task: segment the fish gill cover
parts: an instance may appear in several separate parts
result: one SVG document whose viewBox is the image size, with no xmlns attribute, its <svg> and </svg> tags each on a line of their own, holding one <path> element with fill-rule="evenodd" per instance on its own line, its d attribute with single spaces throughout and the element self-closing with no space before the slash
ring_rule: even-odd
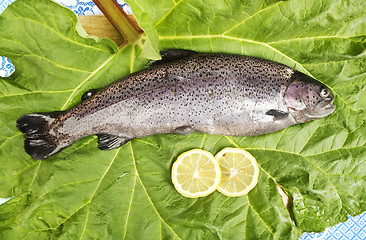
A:
<svg viewBox="0 0 366 240">
<path fill-rule="evenodd" d="M 365 1 L 357 0 L 228 1 L 164 0 L 159 1 L 135 0 L 128 1 L 145 33 L 142 44 L 128 44 L 120 49 L 110 40 L 89 38 L 81 31 L 75 14 L 50 0 L 18 0 L 7 8 L 0 17 L 0 55 L 6 56 L 14 63 L 16 70 L 10 78 L 0 78 L 0 197 L 13 197 L 0 206 L 0 239 L 69 238 L 185 239 L 189 238 L 260 239 L 297 239 L 303 231 L 320 231 L 341 221 L 347 220 L 347 215 L 357 215 L 366 210 L 366 164 L 365 131 L 366 83 L 365 72 L 366 26 Z M 76 104 L 86 90 L 101 87 L 131 73 L 142 69 L 149 58 L 155 58 L 158 51 L 169 48 L 181 48 L 204 52 L 222 52 L 256 56 L 285 64 L 316 78 L 331 88 L 335 96 L 336 112 L 326 118 L 291 127 L 276 133 L 254 137 L 237 137 L 215 136 L 197 133 L 186 136 L 166 134 L 133 140 L 119 149 L 108 151 L 98 151 L 95 135 L 81 140 L 56 155 L 44 161 L 33 161 L 23 148 L 23 136 L 15 127 L 16 118 L 26 113 L 64 110 Z M 202 148 L 214 154 L 228 146 L 245 148 L 257 159 L 260 169 L 258 186 L 246 196 L 238 198 L 228 198 L 217 192 L 205 198 L 187 199 L 176 192 L 170 178 L 170 166 L 180 153 L 193 148 Z M 280 185 L 293 199 L 292 214 L 286 210 L 276 184 Z"/>
</svg>

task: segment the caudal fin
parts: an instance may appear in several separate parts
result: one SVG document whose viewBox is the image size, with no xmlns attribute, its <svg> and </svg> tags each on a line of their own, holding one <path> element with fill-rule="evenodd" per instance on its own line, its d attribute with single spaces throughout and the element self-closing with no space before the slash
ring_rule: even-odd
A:
<svg viewBox="0 0 366 240">
<path fill-rule="evenodd" d="M 57 149 L 58 143 L 57 139 L 55 135 L 50 134 L 50 125 L 54 120 L 55 116 L 48 114 L 36 113 L 34 114 L 28 114 L 24 115 L 18 119 L 16 125 L 19 130 L 25 134 L 25 138 L 24 147 L 26 152 L 34 159 L 44 159 L 54 154 L 61 149 Z"/>
</svg>

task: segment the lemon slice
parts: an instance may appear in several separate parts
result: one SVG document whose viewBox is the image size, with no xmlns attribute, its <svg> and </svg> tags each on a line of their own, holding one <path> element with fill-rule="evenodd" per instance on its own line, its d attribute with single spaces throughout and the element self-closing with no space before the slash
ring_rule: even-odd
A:
<svg viewBox="0 0 366 240">
<path fill-rule="evenodd" d="M 172 167 L 172 180 L 175 187 L 177 191 L 185 197 L 194 198 L 206 196 L 215 191 L 220 183 L 221 175 L 221 171 L 219 165 L 216 160 L 214 156 L 209 152 L 199 149 L 195 149 L 188 151 L 181 154 L 174 163 Z"/>
<path fill-rule="evenodd" d="M 217 153 L 215 157 L 219 164 L 222 172 L 222 176 L 221 181 L 218 188 L 218 191 L 227 196 L 231 197 L 235 197 L 242 196 L 246 194 L 255 187 L 258 181 L 259 171 L 258 165 L 254 157 L 248 152 L 242 149 L 238 148 L 229 148 L 224 148 L 224 149 Z"/>
</svg>

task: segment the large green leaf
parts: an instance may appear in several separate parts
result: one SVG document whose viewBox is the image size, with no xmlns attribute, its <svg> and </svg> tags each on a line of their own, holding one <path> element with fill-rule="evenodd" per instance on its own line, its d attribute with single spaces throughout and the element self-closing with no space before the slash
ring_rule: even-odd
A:
<svg viewBox="0 0 366 240">
<path fill-rule="evenodd" d="M 365 1 L 333 0 L 254 1 L 196 0 L 159 1 L 137 0 L 129 1 L 140 25 L 145 30 L 144 45 L 127 45 L 120 49 L 108 39 L 87 38 L 73 13 L 51 1 L 43 0 L 17 0 L 0 17 L 0 54 L 10 58 L 17 70 L 10 78 L 0 78 L 0 197 L 13 197 L 0 207 L 0 239 L 87 238 L 186 239 L 190 238 L 259 239 L 297 239 L 303 231 L 319 231 L 366 210 L 366 122 L 366 73 L 366 26 Z M 60 153 L 46 160 L 34 161 L 23 150 L 23 137 L 15 126 L 16 119 L 24 113 L 64 110 L 76 104 L 85 90 L 100 87 L 143 68 L 147 60 L 140 56 L 153 56 L 156 51 L 168 48 L 183 48 L 207 52 L 223 52 L 250 55 L 281 62 L 313 76 L 330 87 L 335 95 L 336 112 L 326 118 L 291 127 L 279 132 L 257 137 L 238 137 L 212 136 L 199 133 L 183 136 L 165 134 L 134 140 L 118 149 L 108 152 L 97 150 L 95 136 L 80 140 Z M 260 176 L 258 186 L 246 196 L 238 198 L 228 198 L 216 192 L 206 198 L 186 199 L 175 191 L 170 179 L 170 166 L 180 153 L 193 148 L 203 148 L 215 154 L 226 146 L 237 146 L 247 149 L 255 156 L 260 166 Z M 276 185 L 281 185 L 294 202 L 290 214 L 285 207 Z"/>
</svg>

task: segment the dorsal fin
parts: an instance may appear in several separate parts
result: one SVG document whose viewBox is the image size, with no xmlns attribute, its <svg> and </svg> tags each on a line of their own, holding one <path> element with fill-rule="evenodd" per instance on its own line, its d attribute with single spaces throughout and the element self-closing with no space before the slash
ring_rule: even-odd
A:
<svg viewBox="0 0 366 240">
<path fill-rule="evenodd" d="M 196 52 L 191 50 L 179 49 L 167 49 L 169 50 L 160 51 L 160 52 L 162 59 L 160 60 L 152 60 L 145 64 L 149 66 L 159 64 L 182 58 L 187 57 L 191 55 L 198 53 Z"/>
</svg>

